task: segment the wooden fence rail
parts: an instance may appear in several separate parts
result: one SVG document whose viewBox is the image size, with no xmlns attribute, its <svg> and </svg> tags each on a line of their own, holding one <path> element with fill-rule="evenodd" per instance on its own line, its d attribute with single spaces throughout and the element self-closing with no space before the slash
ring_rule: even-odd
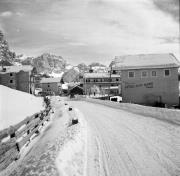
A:
<svg viewBox="0 0 180 176">
<path fill-rule="evenodd" d="M 10 164 L 15 160 L 19 159 L 20 155 L 20 153 L 19 153 L 22 148 L 31 138 L 33 134 L 38 133 L 39 133 L 39 128 L 44 125 L 44 122 L 50 120 L 50 113 L 51 107 L 48 105 L 46 109 L 40 112 L 26 118 L 24 120 L 17 124 L 1 131 L 0 132 L 0 171 L 4 170 Z"/>
</svg>

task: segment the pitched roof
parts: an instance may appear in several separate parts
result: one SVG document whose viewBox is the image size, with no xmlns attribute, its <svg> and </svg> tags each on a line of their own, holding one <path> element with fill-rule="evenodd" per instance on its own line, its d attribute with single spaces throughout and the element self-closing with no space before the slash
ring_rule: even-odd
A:
<svg viewBox="0 0 180 176">
<path fill-rule="evenodd" d="M 21 71 L 27 72 L 32 71 L 33 67 L 29 65 L 22 65 L 20 66 L 4 66 L 4 67 L 6 70 L 5 71 L 1 70 L 0 71 L 1 74 L 12 73 L 17 73 Z"/>
<path fill-rule="evenodd" d="M 72 83 L 68 83 L 68 87 L 70 87 L 68 88 L 78 86 L 82 83 L 79 82 L 70 82 Z"/>
<path fill-rule="evenodd" d="M 110 76 L 110 74 L 108 73 L 84 73 L 84 78 L 109 78 Z M 119 75 L 113 75 L 112 73 L 111 77 L 119 77 Z"/>
<path fill-rule="evenodd" d="M 180 63 L 173 54 L 169 53 L 167 54 L 144 54 L 134 55 L 116 56 L 115 58 L 111 63 L 113 68 L 122 70 L 135 69 L 153 68 L 164 68 L 179 67 L 180 65 Z"/>
<path fill-rule="evenodd" d="M 61 79 L 60 77 L 58 78 L 41 78 L 43 79 L 39 82 L 42 83 L 60 83 Z"/>
<path fill-rule="evenodd" d="M 78 85 L 74 85 L 73 87 L 69 87 L 69 90 L 71 90 L 77 87 L 83 90 L 83 87 L 81 87 Z"/>
</svg>

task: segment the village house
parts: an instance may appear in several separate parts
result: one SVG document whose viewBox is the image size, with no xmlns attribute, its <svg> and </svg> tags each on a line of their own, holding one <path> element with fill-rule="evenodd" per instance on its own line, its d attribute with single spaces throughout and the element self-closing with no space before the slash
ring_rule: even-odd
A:
<svg viewBox="0 0 180 176">
<path fill-rule="evenodd" d="M 43 76 L 39 74 L 35 74 L 34 77 L 34 82 L 35 88 L 40 88 L 41 86 L 40 82 Z"/>
<path fill-rule="evenodd" d="M 34 93 L 34 69 L 33 67 L 28 65 L 29 66 L 4 66 L 0 71 L 0 84 L 11 88 L 14 89 L 29 93 Z"/>
<path fill-rule="evenodd" d="M 74 97 L 74 95 L 83 95 L 84 93 L 83 86 L 84 85 L 79 82 L 76 83 L 69 83 L 68 86 L 68 94 L 72 97 Z"/>
<path fill-rule="evenodd" d="M 128 102 L 149 105 L 154 105 L 163 104 L 168 106 L 177 105 L 179 104 L 179 100 L 178 77 L 178 68 L 180 64 L 176 58 L 173 54 L 142 54 L 138 55 L 131 55 L 115 57 L 111 65 L 113 72 L 121 72 L 122 86 L 122 98 L 123 102 Z"/>
<path fill-rule="evenodd" d="M 47 93 L 48 94 L 52 94 L 59 95 L 61 92 L 61 82 L 60 84 L 61 78 L 42 78 L 40 82 L 40 85 L 42 89 L 42 91 Z"/>
<path fill-rule="evenodd" d="M 120 93 L 119 85 L 121 84 L 121 80 L 120 75 L 116 74 L 111 74 L 106 72 L 102 73 L 95 73 L 91 72 L 93 73 L 84 73 L 83 83 L 84 93 L 88 95 L 95 94 L 93 95 L 98 94 L 105 95 L 110 94 L 115 95 L 119 95 Z"/>
</svg>

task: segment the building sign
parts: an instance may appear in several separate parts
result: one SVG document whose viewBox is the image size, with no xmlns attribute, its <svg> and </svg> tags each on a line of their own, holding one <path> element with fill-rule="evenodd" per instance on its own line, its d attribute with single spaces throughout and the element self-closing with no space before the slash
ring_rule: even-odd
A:
<svg viewBox="0 0 180 176">
<path fill-rule="evenodd" d="M 127 83 L 126 81 L 125 85 L 125 89 L 132 88 L 137 88 L 142 87 L 149 88 L 153 88 L 153 82 L 141 83 L 138 84 L 134 83 Z"/>
</svg>

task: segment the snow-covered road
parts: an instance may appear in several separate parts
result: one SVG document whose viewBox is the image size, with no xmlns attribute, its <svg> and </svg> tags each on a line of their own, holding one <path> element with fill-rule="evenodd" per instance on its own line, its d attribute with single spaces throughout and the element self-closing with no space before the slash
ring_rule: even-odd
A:
<svg viewBox="0 0 180 176">
<path fill-rule="evenodd" d="M 87 153 L 87 175 L 90 176 L 171 176 L 180 176 L 180 126 L 173 125 L 169 123 L 152 118 L 139 115 L 97 104 L 90 103 L 82 101 L 71 101 L 68 103 L 77 108 L 87 121 L 88 126 Z"/>
</svg>

